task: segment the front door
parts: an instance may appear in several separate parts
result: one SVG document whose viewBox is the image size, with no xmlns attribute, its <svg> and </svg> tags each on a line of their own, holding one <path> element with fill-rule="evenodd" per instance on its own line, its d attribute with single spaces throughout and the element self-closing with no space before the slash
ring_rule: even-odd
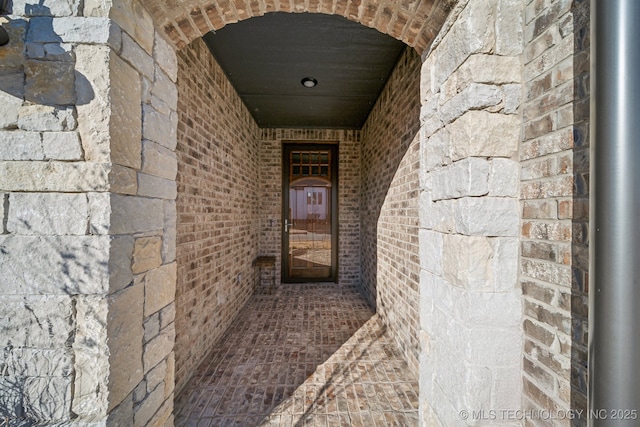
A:
<svg viewBox="0 0 640 427">
<path fill-rule="evenodd" d="M 286 282 L 325 281 L 337 281 L 337 208 L 338 150 L 335 144 L 312 145 L 308 144 L 284 144 L 283 173 L 283 270 L 282 278 Z"/>
</svg>

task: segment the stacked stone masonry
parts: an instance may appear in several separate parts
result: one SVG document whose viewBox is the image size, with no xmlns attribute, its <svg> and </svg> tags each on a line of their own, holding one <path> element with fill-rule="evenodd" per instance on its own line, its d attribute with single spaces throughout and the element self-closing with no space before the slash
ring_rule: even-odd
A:
<svg viewBox="0 0 640 427">
<path fill-rule="evenodd" d="M 422 67 L 421 99 L 420 234 L 420 385 L 422 425 L 455 425 L 474 421 L 472 417 L 462 422 L 459 414 L 465 410 L 519 409 L 521 404 L 521 353 L 522 349 L 521 294 L 517 281 L 519 220 L 518 205 L 518 150 L 521 126 L 520 105 L 522 70 L 520 59 L 523 41 L 520 1 L 496 0 L 477 2 L 458 2 L 437 42 L 431 48 Z"/>
<path fill-rule="evenodd" d="M 117 11 L 96 2 L 15 2 L 5 25 L 10 35 L 10 44 L 0 50 L 0 96 L 3 106 L 0 122 L 0 191 L 3 197 L 0 269 L 3 273 L 0 288 L 6 305 L 0 332 L 2 339 L 0 393 L 0 417 L 14 422 L 53 423 L 144 425 L 171 425 L 173 408 L 175 252 L 175 186 L 176 64 L 174 50 L 154 28 L 150 16 L 138 4 L 122 3 Z"/>
<path fill-rule="evenodd" d="M 418 292 L 420 268 L 418 239 L 419 219 L 418 211 L 420 158 L 419 154 L 420 74 L 421 60 L 414 50 L 407 49 L 400 57 L 395 68 L 365 124 L 362 131 L 362 176 L 360 190 L 362 203 L 361 220 L 362 247 L 361 256 L 362 291 L 381 317 L 417 378 L 419 350 L 418 338 L 419 312 L 419 296 Z"/>
</svg>

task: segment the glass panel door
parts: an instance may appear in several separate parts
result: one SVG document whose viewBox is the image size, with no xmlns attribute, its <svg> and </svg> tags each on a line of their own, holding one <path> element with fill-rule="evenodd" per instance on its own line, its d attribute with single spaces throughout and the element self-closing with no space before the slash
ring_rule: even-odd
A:
<svg viewBox="0 0 640 427">
<path fill-rule="evenodd" d="M 337 229 L 336 212 L 337 198 L 335 180 L 337 179 L 336 162 L 337 151 L 334 146 L 303 145 L 303 146 L 286 145 L 284 163 L 284 195 L 283 280 L 291 282 L 310 281 L 335 281 L 337 269 Z"/>
</svg>

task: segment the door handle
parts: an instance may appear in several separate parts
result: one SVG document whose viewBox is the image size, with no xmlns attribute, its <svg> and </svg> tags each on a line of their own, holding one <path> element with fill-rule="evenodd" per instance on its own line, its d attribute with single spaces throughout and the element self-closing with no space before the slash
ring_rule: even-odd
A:
<svg viewBox="0 0 640 427">
<path fill-rule="evenodd" d="M 290 225 L 291 224 L 289 224 L 287 219 L 285 219 L 284 222 L 284 232 L 287 233 L 288 233 L 288 229 Z"/>
</svg>

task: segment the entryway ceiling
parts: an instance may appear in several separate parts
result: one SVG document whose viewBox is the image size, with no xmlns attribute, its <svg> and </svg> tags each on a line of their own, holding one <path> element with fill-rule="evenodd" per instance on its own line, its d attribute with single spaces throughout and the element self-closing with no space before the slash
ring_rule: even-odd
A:
<svg viewBox="0 0 640 427">
<path fill-rule="evenodd" d="M 377 31 L 335 15 L 276 12 L 226 26 L 216 32 L 210 32 L 203 38 L 260 127 L 267 128 L 326 128 L 361 129 L 400 55 L 406 47 L 404 43 Z M 317 80 L 316 87 L 306 88 L 301 81 L 306 78 Z"/>
</svg>

